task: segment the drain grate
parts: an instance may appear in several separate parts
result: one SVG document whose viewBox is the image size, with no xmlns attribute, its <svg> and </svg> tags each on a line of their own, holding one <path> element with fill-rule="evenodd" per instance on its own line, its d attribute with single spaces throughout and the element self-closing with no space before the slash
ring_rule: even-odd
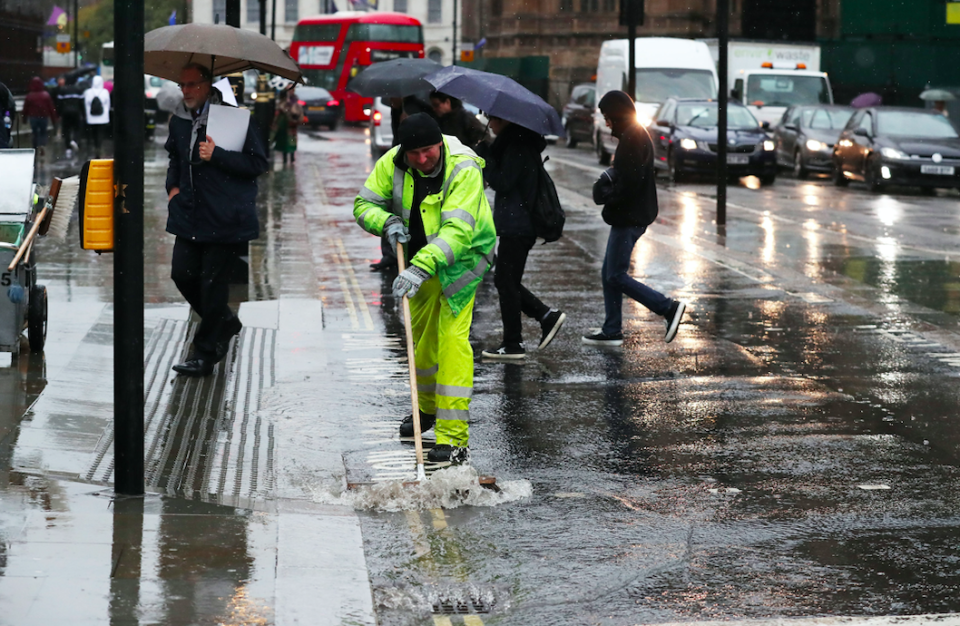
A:
<svg viewBox="0 0 960 626">
<path fill-rule="evenodd" d="M 460 599 L 441 599 L 433 604 L 433 614 L 439 615 L 489 614 L 489 607 L 482 599 L 474 598 L 470 598 L 466 600 Z"/>
</svg>

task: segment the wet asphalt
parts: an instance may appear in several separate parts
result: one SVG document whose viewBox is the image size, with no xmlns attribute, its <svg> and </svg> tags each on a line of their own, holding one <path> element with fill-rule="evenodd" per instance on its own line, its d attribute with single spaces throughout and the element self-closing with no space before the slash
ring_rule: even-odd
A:
<svg viewBox="0 0 960 626">
<path fill-rule="evenodd" d="M 531 494 L 501 504 L 398 512 L 361 510 L 364 549 L 379 624 L 626 624 L 797 617 L 911 615 L 960 612 L 960 563 L 957 558 L 960 440 L 956 427 L 960 370 L 960 193 L 942 191 L 932 197 L 904 188 L 877 196 L 857 184 L 838 190 L 825 178 L 799 182 L 786 175 L 763 189 L 744 179 L 730 189 L 727 226 L 715 224 L 714 190 L 708 182 L 660 185 L 660 217 L 635 248 L 632 275 L 691 306 L 674 343 L 663 344 L 663 322 L 634 303 L 624 303 L 625 345 L 614 349 L 583 346 L 579 336 L 603 320 L 599 274 L 607 234 L 589 190 L 601 168 L 589 151 L 552 146 L 548 164 L 568 213 L 564 238 L 532 252 L 524 281 L 544 302 L 569 314 L 555 343 L 519 364 L 484 363 L 478 352 L 499 343 L 499 309 L 491 277 L 479 291 L 471 336 L 477 357 L 471 427 L 473 465 L 504 484 L 530 484 Z M 350 213 L 353 197 L 372 167 L 363 130 L 349 127 L 332 133 L 303 132 L 296 166 L 276 168 L 260 180 L 261 238 L 251 246 L 250 280 L 231 294 L 243 308 L 293 296 L 322 301 L 323 356 L 315 375 L 284 397 L 270 396 L 269 413 L 303 432 L 303 452 L 275 471 L 294 475 L 321 502 L 330 495 L 309 438 L 328 437 L 342 445 L 348 478 L 377 474 L 371 450 L 406 450 L 391 437 L 397 419 L 408 412 L 401 323 L 388 289 L 392 278 L 366 269 L 379 255 L 378 241 L 359 230 Z M 249 503 L 202 495 L 175 451 L 217 432 L 183 425 L 164 436 L 171 461 L 155 466 L 147 508 L 182 529 L 147 526 L 139 531 L 158 579 L 174 581 L 145 593 L 121 582 L 106 592 L 111 623 L 266 623 L 270 613 L 235 611 L 239 587 L 271 602 L 269 524 L 258 512 L 272 496 L 268 487 L 252 488 Z M 38 277 L 47 285 L 57 339 L 42 355 L 21 354 L 0 370 L 0 498 L 56 502 L 51 483 L 16 467 L 24 423 L 44 418 L 28 407 L 44 395 L 48 379 L 70 377 L 69 367 L 111 295 L 111 258 L 43 242 Z M 162 144 L 154 143 L 147 153 L 145 266 L 147 307 L 177 306 L 182 302 L 167 274 L 173 238 L 165 234 Z M 0 576 L 20 565 L 15 554 L 2 553 Z M 208 539 L 185 546 L 161 539 L 194 534 Z M 527 348 L 540 336 L 537 323 L 525 321 Z M 193 404 L 224 391 L 191 390 Z M 47 173 L 68 173 L 76 164 L 52 163 Z M 108 473 L 92 475 L 93 484 L 107 488 Z M 193 472 L 203 476 L 209 462 L 201 455 Z M 8 534 L 16 516 L 6 515 L 0 531 Z M 308 419 L 290 406 L 315 406 Z M 130 597 L 155 604 L 131 608 Z M 275 359 L 293 358 L 278 348 Z"/>
</svg>

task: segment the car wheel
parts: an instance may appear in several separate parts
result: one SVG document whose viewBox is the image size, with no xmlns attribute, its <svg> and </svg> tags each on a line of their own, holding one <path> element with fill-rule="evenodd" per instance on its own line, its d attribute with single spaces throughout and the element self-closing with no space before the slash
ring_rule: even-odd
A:
<svg viewBox="0 0 960 626">
<path fill-rule="evenodd" d="M 802 180 L 807 178 L 809 173 L 803 162 L 802 152 L 800 150 L 796 150 L 794 158 L 793 170 L 796 178 Z"/>
<path fill-rule="evenodd" d="M 875 155 L 871 155 L 867 161 L 865 175 L 865 181 L 870 191 L 875 192 L 880 192 L 882 185 L 882 180 L 880 172 L 880 161 Z"/>
<path fill-rule="evenodd" d="M 776 174 L 769 174 L 771 175 L 759 176 L 760 182 L 762 186 L 768 186 L 774 184 L 776 178 Z"/>
<path fill-rule="evenodd" d="M 675 183 L 680 183 L 684 181 L 684 177 L 682 172 L 677 167 L 674 151 L 671 149 L 668 153 L 667 161 L 668 165 L 668 179 Z"/>
<path fill-rule="evenodd" d="M 565 146 L 572 149 L 577 147 L 577 140 L 573 136 L 572 132 L 568 125 L 564 124 L 564 129 L 566 133 Z"/>
<path fill-rule="evenodd" d="M 844 174 L 843 168 L 840 163 L 835 162 L 833 172 L 833 182 L 835 186 L 840 187 L 845 187 L 849 185 L 849 181 Z"/>
<path fill-rule="evenodd" d="M 602 139 L 599 132 L 596 137 L 596 152 L 598 159 L 600 165 L 608 166 L 611 161 L 611 155 L 607 152 L 603 146 Z"/>
</svg>

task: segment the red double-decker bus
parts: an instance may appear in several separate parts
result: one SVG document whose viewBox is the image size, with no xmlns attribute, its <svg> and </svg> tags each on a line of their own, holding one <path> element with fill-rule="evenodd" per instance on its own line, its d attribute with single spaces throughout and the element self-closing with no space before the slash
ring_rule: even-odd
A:
<svg viewBox="0 0 960 626">
<path fill-rule="evenodd" d="M 387 12 L 340 12 L 301 19 L 297 24 L 290 50 L 291 56 L 297 60 L 308 85 L 325 88 L 336 98 L 342 101 L 345 118 L 347 122 L 361 122 L 369 119 L 372 100 L 345 90 L 347 82 L 373 63 L 403 57 L 424 58 L 422 27 L 419 21 L 404 14 Z"/>
</svg>

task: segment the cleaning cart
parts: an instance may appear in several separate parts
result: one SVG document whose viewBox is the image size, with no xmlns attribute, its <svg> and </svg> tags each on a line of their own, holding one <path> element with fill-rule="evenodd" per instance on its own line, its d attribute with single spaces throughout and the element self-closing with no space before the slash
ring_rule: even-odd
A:
<svg viewBox="0 0 960 626">
<path fill-rule="evenodd" d="M 26 330 L 31 351 L 40 352 L 44 347 L 47 325 L 47 300 L 45 286 L 37 284 L 36 259 L 33 249 L 35 237 L 42 224 L 46 197 L 41 197 L 34 176 L 34 149 L 0 150 L 0 351 L 19 354 L 22 333 Z"/>
</svg>

